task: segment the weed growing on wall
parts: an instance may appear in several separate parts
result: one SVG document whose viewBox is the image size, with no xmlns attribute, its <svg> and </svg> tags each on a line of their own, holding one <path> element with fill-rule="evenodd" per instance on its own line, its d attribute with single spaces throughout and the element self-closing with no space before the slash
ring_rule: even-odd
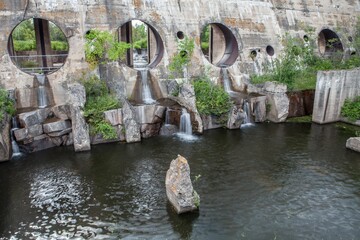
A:
<svg viewBox="0 0 360 240">
<path fill-rule="evenodd" d="M 347 99 L 344 104 L 341 110 L 341 114 L 345 117 L 352 121 L 360 120 L 360 96 L 358 97 L 357 97 L 353 100 Z"/>
<path fill-rule="evenodd" d="M 13 115 L 15 114 L 16 110 L 14 101 L 8 97 L 8 92 L 4 89 L 0 88 L 0 121 L 2 121 L 3 120 L 6 113 L 12 116 Z"/>
<path fill-rule="evenodd" d="M 101 134 L 105 139 L 115 139 L 117 136 L 115 129 L 109 123 L 105 121 L 104 116 L 104 112 L 108 110 L 120 108 L 120 102 L 109 91 L 104 81 L 102 81 L 96 76 L 90 76 L 89 78 L 81 80 L 86 90 L 86 96 L 87 100 L 85 105 L 84 114 L 85 117 L 90 126 L 90 133 L 93 135 L 97 134 Z"/>
<path fill-rule="evenodd" d="M 169 67 L 168 67 L 171 73 L 172 77 L 181 76 L 183 76 L 184 72 L 184 68 L 187 68 L 190 63 L 191 59 L 194 49 L 194 40 L 187 37 L 186 37 L 182 40 L 178 41 L 178 50 L 171 60 Z"/>
<path fill-rule="evenodd" d="M 205 115 L 210 115 L 221 116 L 228 113 L 230 111 L 231 105 L 230 96 L 224 91 L 222 87 L 214 84 L 206 77 L 202 77 L 194 80 L 193 82 L 196 98 L 196 105 L 198 110 L 200 114 Z"/>
<path fill-rule="evenodd" d="M 109 60 L 110 61 L 121 60 L 125 58 L 126 51 L 131 47 L 131 44 L 116 41 L 112 33 L 108 31 L 102 31 L 95 29 L 89 31 L 86 35 L 85 52 L 85 57 L 91 68 L 95 68 L 100 62 Z"/>
</svg>

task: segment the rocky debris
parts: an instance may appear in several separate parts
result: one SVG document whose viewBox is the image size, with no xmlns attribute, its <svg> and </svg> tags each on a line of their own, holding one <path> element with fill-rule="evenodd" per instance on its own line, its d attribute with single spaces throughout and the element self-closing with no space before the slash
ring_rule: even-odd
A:
<svg viewBox="0 0 360 240">
<path fill-rule="evenodd" d="M 72 129 L 74 145 L 74 148 L 76 152 L 83 151 L 87 151 L 91 149 L 90 143 L 89 128 L 85 120 L 81 111 L 81 109 L 79 106 L 75 106 L 71 108 Z"/>
<path fill-rule="evenodd" d="M 179 128 L 175 125 L 170 124 L 166 124 L 162 126 L 160 130 L 159 135 L 164 136 L 169 136 L 174 134 L 178 132 L 179 130 Z"/>
<path fill-rule="evenodd" d="M 23 128 L 27 128 L 34 125 L 38 124 L 42 124 L 51 114 L 51 109 L 49 108 L 44 108 L 42 109 L 38 109 L 34 111 L 27 112 L 19 114 L 18 117 L 20 125 Z"/>
<path fill-rule="evenodd" d="M 144 138 L 148 138 L 150 137 L 159 135 L 159 133 L 163 119 L 164 113 L 166 109 L 165 107 L 156 105 L 155 104 L 153 105 L 147 105 L 135 106 L 134 108 L 138 121 L 141 126 L 141 136 Z"/>
<path fill-rule="evenodd" d="M 123 117 L 123 121 L 125 129 L 125 132 L 126 142 L 130 143 L 135 142 L 139 142 L 141 141 L 141 137 L 140 126 L 136 120 L 136 116 L 135 112 L 133 108 L 128 101 L 125 100 L 123 104 L 122 113 Z"/>
<path fill-rule="evenodd" d="M 355 151 L 360 152 L 360 137 L 352 137 L 347 140 L 346 145 L 347 148 Z"/>
<path fill-rule="evenodd" d="M 141 127 L 141 134 L 142 138 L 148 138 L 159 135 L 160 130 L 161 126 L 161 123 L 158 123 L 154 124 L 142 124 Z"/>
<path fill-rule="evenodd" d="M 169 170 L 167 171 L 165 183 L 166 185 L 166 191 L 167 197 L 170 202 L 174 207 L 178 214 L 189 212 L 196 210 L 198 210 L 200 202 L 200 198 L 193 188 L 192 183 L 190 177 L 190 168 L 188 163 L 186 159 L 179 155 L 176 159 L 171 162 Z"/>
<path fill-rule="evenodd" d="M 67 129 L 71 128 L 71 122 L 68 120 L 62 121 L 64 120 L 59 120 L 61 121 L 50 122 L 52 123 L 47 123 L 43 124 L 43 128 L 44 132 L 48 134 L 48 133 L 61 132 Z"/>
<path fill-rule="evenodd" d="M 233 105 L 229 113 L 227 124 L 227 128 L 230 129 L 236 129 L 240 128 L 241 124 L 243 121 L 243 119 L 241 113 L 241 108 L 235 105 Z"/>
<path fill-rule="evenodd" d="M 42 134 L 42 135 L 34 137 L 32 141 L 28 143 L 27 143 L 26 147 L 28 152 L 35 152 L 51 148 L 52 148 L 58 145 L 54 143 L 50 137 L 45 134 Z"/>
<path fill-rule="evenodd" d="M 62 120 L 67 120 L 71 118 L 71 109 L 69 105 L 56 105 L 51 109 L 55 117 Z"/>
<path fill-rule="evenodd" d="M 202 115 L 202 118 L 204 130 L 216 129 L 219 128 L 223 127 L 223 125 L 220 120 L 219 117 L 211 115 Z"/>
<path fill-rule="evenodd" d="M 27 128 L 16 129 L 14 132 L 14 134 L 16 141 L 23 141 L 31 139 L 35 137 L 43 134 L 43 128 L 41 124 L 35 124 L 37 125 L 33 125 Z"/>
<path fill-rule="evenodd" d="M 266 120 L 267 108 L 266 110 L 267 97 L 265 96 L 260 96 L 256 97 L 252 97 L 249 99 L 253 110 L 254 121 L 257 122 L 263 122 Z"/>
<path fill-rule="evenodd" d="M 124 72 L 126 72 L 126 69 L 122 69 L 122 67 L 117 61 L 113 61 L 113 62 L 104 63 L 99 65 L 99 69 L 100 77 L 101 79 L 105 80 L 106 83 L 109 89 L 111 89 L 115 94 L 118 99 L 125 99 L 126 97 L 126 88 L 127 90 L 126 83 L 127 82 L 125 79 Z"/>
<path fill-rule="evenodd" d="M 4 114 L 4 119 L 1 121 L 0 126 L 0 131 L 1 129 L 0 136 L 0 162 L 9 160 L 11 156 L 11 141 L 9 133 L 10 131 L 10 116 L 7 115 L 9 114 Z"/>
</svg>

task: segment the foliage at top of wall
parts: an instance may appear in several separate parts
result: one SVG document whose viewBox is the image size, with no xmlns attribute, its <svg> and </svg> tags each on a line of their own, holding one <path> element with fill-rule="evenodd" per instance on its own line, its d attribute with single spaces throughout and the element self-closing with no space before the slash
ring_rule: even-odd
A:
<svg viewBox="0 0 360 240">
<path fill-rule="evenodd" d="M 124 42 L 120 42 L 116 40 L 111 32 L 107 31 L 102 31 L 95 29 L 91 29 L 86 35 L 85 40 L 86 38 L 85 49 L 85 58 L 88 63 L 93 70 L 96 66 L 103 61 L 110 61 L 121 60 L 125 58 L 126 51 L 132 46 Z"/>
<path fill-rule="evenodd" d="M 193 82 L 196 98 L 196 105 L 198 110 L 200 114 L 205 115 L 209 115 L 222 116 L 230 111 L 231 105 L 230 96 L 226 93 L 222 87 L 213 83 L 206 77 L 202 77 L 194 80 Z"/>
<path fill-rule="evenodd" d="M 171 73 L 172 77 L 181 76 L 184 74 L 184 68 L 188 67 L 189 63 L 190 65 L 191 58 L 193 54 L 194 48 L 194 40 L 187 37 L 186 36 L 183 40 L 179 40 L 178 43 L 178 49 L 177 53 L 173 56 L 169 65 L 169 69 Z"/>
<path fill-rule="evenodd" d="M 360 96 L 359 96 L 352 100 L 350 99 L 346 99 L 344 104 L 341 110 L 341 114 L 345 117 L 346 117 L 351 121 L 353 121 L 360 120 Z"/>
<path fill-rule="evenodd" d="M 354 37 L 354 47 L 356 47 L 356 54 L 344 58 L 344 52 L 335 51 L 335 48 L 329 56 L 319 56 L 316 52 L 316 41 L 317 39 L 314 35 L 313 29 L 307 27 L 307 38 L 303 40 L 297 37 L 293 37 L 288 34 L 284 36 L 282 41 L 284 46 L 284 49 L 277 59 L 274 60 L 265 64 L 264 69 L 265 74 L 260 76 L 252 75 L 251 79 L 253 83 L 262 83 L 268 81 L 275 81 L 285 83 L 290 90 L 295 90 L 314 89 L 316 84 L 317 71 L 322 70 L 326 71 L 327 70 L 352 69 L 360 66 L 360 21 L 358 21 L 356 27 L 357 31 Z M 332 48 L 329 44 L 327 47 Z"/>
<path fill-rule="evenodd" d="M 97 134 L 101 134 L 105 139 L 115 139 L 117 136 L 115 129 L 109 123 L 105 121 L 104 116 L 104 112 L 108 110 L 115 109 L 119 108 L 121 106 L 119 101 L 114 95 L 109 92 L 109 90 L 104 81 L 100 80 L 97 76 L 93 75 L 87 78 L 83 78 L 81 81 L 85 88 L 86 92 L 86 102 L 84 110 L 84 115 L 86 119 L 90 126 L 90 133 L 93 135 Z"/>
<path fill-rule="evenodd" d="M 3 120 L 6 113 L 12 116 L 13 115 L 15 114 L 16 110 L 14 101 L 8 97 L 8 93 L 5 89 L 1 88 L 0 89 L 0 121 L 2 121 Z"/>
</svg>

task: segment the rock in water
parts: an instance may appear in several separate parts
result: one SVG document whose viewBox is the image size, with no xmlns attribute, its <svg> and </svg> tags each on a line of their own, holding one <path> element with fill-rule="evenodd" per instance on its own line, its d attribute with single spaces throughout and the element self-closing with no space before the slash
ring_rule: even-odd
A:
<svg viewBox="0 0 360 240">
<path fill-rule="evenodd" d="M 174 207 L 177 213 L 179 214 L 196 210 L 199 208 L 200 201 L 200 197 L 193 188 L 192 183 L 190 177 L 190 168 L 186 159 L 179 155 L 176 159 L 171 161 L 170 167 L 166 175 L 166 192 L 168 199 Z"/>
</svg>

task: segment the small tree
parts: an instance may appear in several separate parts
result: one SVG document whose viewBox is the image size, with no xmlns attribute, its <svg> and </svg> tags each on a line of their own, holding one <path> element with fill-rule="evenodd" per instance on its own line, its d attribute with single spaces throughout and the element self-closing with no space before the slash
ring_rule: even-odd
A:
<svg viewBox="0 0 360 240">
<path fill-rule="evenodd" d="M 178 42 L 178 51 L 173 57 L 169 65 L 169 69 L 173 78 L 175 76 L 180 76 L 184 74 L 184 68 L 186 68 L 189 66 L 194 49 L 194 40 L 187 37 L 186 38 Z"/>
</svg>

